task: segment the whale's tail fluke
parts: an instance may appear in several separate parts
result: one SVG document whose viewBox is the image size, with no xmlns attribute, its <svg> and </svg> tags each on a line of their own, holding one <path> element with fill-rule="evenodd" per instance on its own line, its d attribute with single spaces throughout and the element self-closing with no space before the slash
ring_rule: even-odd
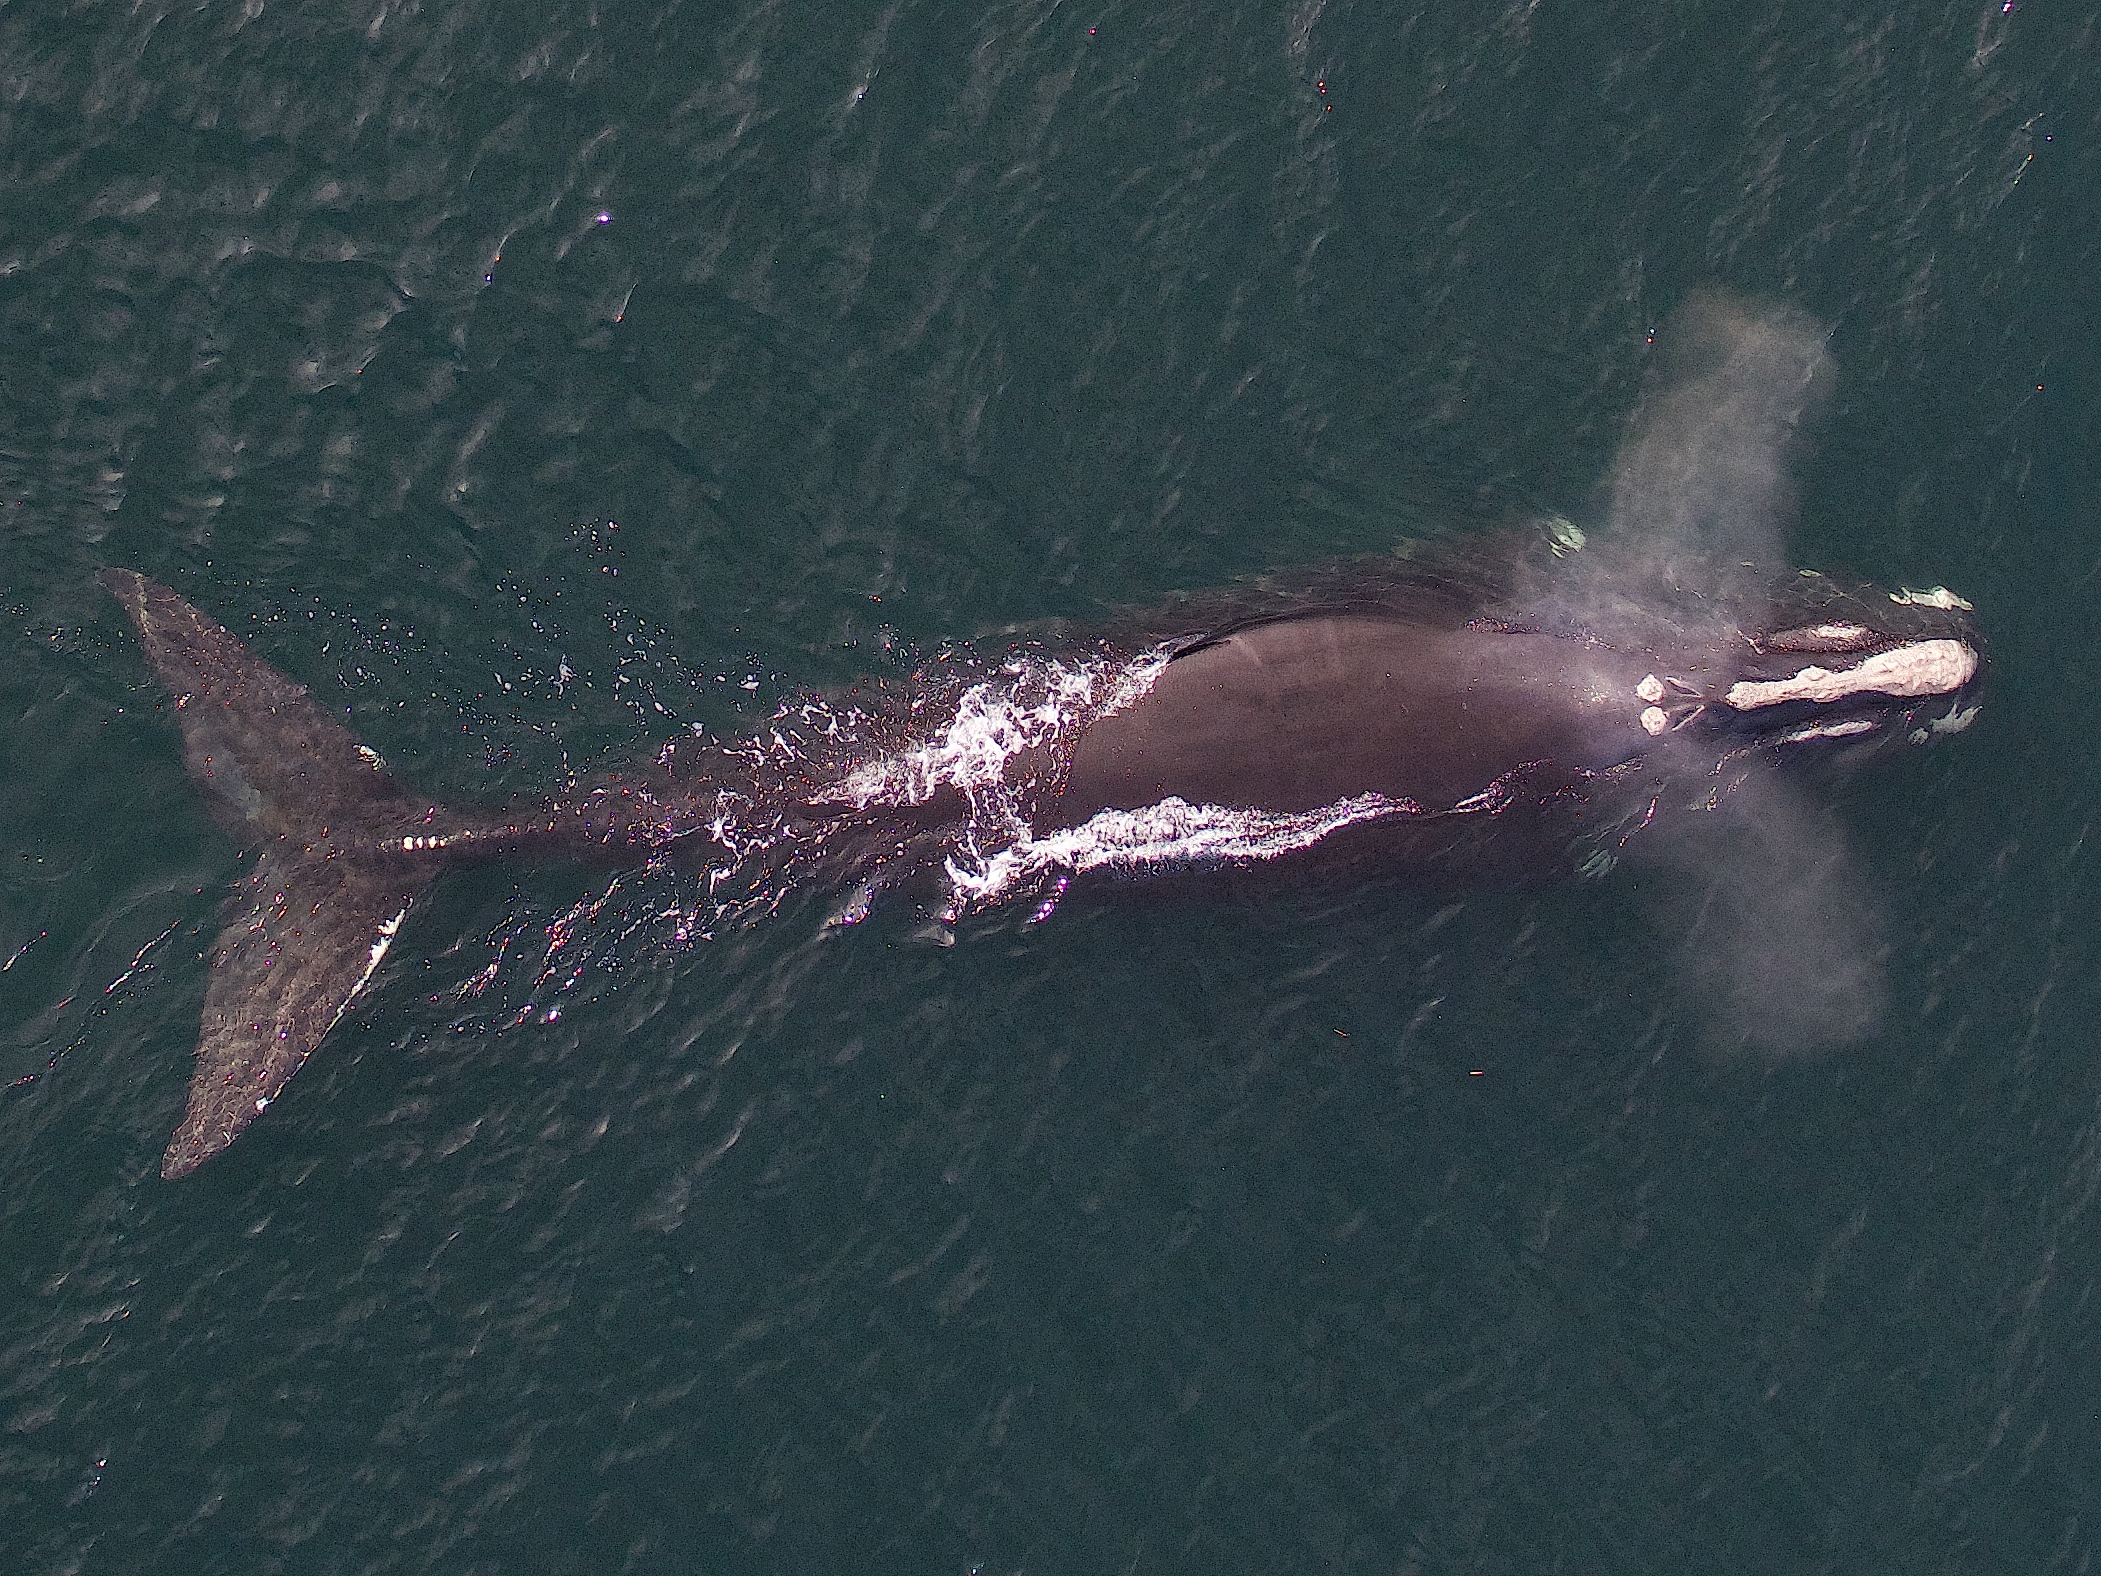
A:
<svg viewBox="0 0 2101 1576">
<path fill-rule="evenodd" d="M 411 848 L 434 811 L 395 785 L 376 755 L 318 707 L 309 694 L 168 588 L 128 570 L 109 569 L 99 577 L 132 618 L 147 658 L 172 695 L 188 768 L 229 830 L 262 853 L 254 869 L 228 901 L 216 941 L 187 1108 L 162 1160 L 163 1178 L 181 1178 L 228 1145 L 271 1101 L 372 977 L 407 909 L 440 868 L 441 858 Z"/>
</svg>

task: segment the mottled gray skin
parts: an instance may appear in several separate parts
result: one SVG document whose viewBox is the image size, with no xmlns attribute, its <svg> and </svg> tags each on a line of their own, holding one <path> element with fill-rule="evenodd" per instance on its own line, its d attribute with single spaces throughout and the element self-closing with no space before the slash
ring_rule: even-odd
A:
<svg viewBox="0 0 2101 1576">
<path fill-rule="evenodd" d="M 1875 739 L 1902 737 L 1926 703 L 1872 696 L 1834 708 L 1783 707 L 1746 719 L 1716 701 L 1735 680 L 1792 675 L 1818 643 L 1802 626 L 1846 618 L 1872 647 L 1974 630 L 1963 612 L 1905 606 L 1819 580 L 1787 583 L 1744 624 L 1648 615 L 1613 634 L 1481 609 L 1478 585 L 1417 571 L 1361 576 L 1174 640 L 1175 655 L 1139 701 L 1094 723 L 1059 751 L 1019 755 L 1014 764 L 1038 832 L 1079 825 L 1103 809 L 1143 809 L 1165 800 L 1293 814 L 1369 793 L 1406 804 L 1421 840 L 1375 839 L 1384 857 L 1404 859 L 1535 827 L 1547 806 L 1595 822 L 1625 813 L 1605 792 L 1637 773 L 1684 783 L 1712 777 L 1718 764 L 1788 739 L 1806 709 L 1873 719 Z M 223 820 L 261 856 L 231 899 L 215 946 L 187 1111 L 164 1156 L 162 1176 L 183 1177 L 231 1142 L 269 1104 L 372 976 L 405 910 L 444 866 L 465 859 L 578 851 L 638 863 L 681 844 L 711 852 L 702 835 L 726 787 L 780 817 L 867 834 L 841 848 L 894 851 L 964 810 L 952 793 L 915 807 L 852 811 L 824 796 L 835 777 L 757 780 L 731 751 L 689 749 L 672 768 L 587 782 L 555 802 L 519 811 L 456 812 L 410 793 L 300 688 L 164 585 L 115 568 L 101 576 L 136 626 L 144 653 L 173 698 L 189 769 Z M 1669 679 L 1668 727 L 1645 726 L 1642 686 Z"/>
</svg>

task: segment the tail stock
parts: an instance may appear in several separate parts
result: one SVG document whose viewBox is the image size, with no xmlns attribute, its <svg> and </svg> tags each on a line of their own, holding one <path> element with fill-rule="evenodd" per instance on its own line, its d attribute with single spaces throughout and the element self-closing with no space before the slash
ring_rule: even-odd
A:
<svg viewBox="0 0 2101 1576">
<path fill-rule="evenodd" d="M 229 1144 L 267 1107 L 373 976 L 407 910 L 442 866 L 442 854 L 415 849 L 440 811 L 400 790 L 372 753 L 290 680 L 167 587 L 128 570 L 108 569 L 98 577 L 131 617 L 147 659 L 173 696 L 188 769 L 233 834 L 261 849 L 260 860 L 224 905 L 224 925 L 216 939 L 186 1112 L 163 1157 L 161 1175 L 170 1180 L 186 1175 Z"/>
</svg>

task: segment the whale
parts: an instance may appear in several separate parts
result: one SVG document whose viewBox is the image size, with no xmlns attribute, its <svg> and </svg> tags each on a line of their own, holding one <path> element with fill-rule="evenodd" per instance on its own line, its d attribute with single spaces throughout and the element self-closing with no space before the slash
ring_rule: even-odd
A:
<svg viewBox="0 0 2101 1576">
<path fill-rule="evenodd" d="M 1485 863 L 1499 845 L 1525 863 L 1595 871 L 1665 813 L 1724 795 L 1729 777 L 1788 756 L 1921 744 L 1966 728 L 1975 715 L 1984 651 L 1971 608 L 1947 591 L 1890 593 L 1797 574 L 1760 610 L 1779 627 L 1739 628 L 1711 643 L 1666 620 L 1614 636 L 1431 610 L 1436 599 L 1357 591 L 1344 606 L 1302 605 L 1118 655 L 1092 650 L 1082 662 L 1011 659 L 953 697 L 932 723 L 822 763 L 804 745 L 670 752 L 645 769 L 583 780 L 537 806 L 463 810 L 416 795 L 305 690 L 171 589 L 131 570 L 104 571 L 166 691 L 191 775 L 258 858 L 233 895 L 213 952 L 188 1108 L 161 1165 L 168 1179 L 193 1172 L 261 1114 L 375 976 L 416 898 L 449 865 L 508 856 L 783 864 L 817 851 L 858 888 L 847 917 L 864 912 L 879 890 L 933 872 L 949 922 L 968 906 L 1058 893 L 1073 877 L 1278 865 L 1350 851 L 1353 863 L 1399 869 Z"/>
<path fill-rule="evenodd" d="M 1561 518 L 1176 602 L 1106 635 L 1048 631 L 929 660 L 908 680 L 795 699 L 746 737 L 677 737 L 639 765 L 576 777 L 542 799 L 475 807 L 422 796 L 307 690 L 170 586 L 125 567 L 100 574 L 133 626 L 194 782 L 252 860 L 228 898 L 214 945 L 185 1111 L 162 1156 L 162 1177 L 185 1177 L 238 1139 L 377 978 L 414 904 L 449 867 L 511 857 L 681 864 L 704 870 L 718 913 L 731 922 L 774 911 L 785 890 L 816 885 L 831 894 L 827 923 L 850 927 L 883 901 L 916 901 L 948 927 L 973 910 L 1021 903 L 1041 919 L 1079 886 L 1230 870 L 1599 877 L 1627 858 L 1703 867 L 1725 856 L 1757 867 L 1735 884 L 1741 925 L 1721 950 L 1791 976 L 1790 995 L 1843 948 L 1808 935 L 1850 879 L 1799 785 L 1805 770 L 1904 752 L 1966 730 L 1978 714 L 1986 651 L 1973 605 L 1944 587 L 1890 589 L 1789 567 L 1778 555 L 1788 453 L 1829 372 L 1823 331 L 1792 310 L 1703 297 L 1674 321 L 1690 352 L 1660 380 L 1631 426 L 1596 537 Z M 1859 968 L 1831 976 L 1859 995 Z"/>
</svg>

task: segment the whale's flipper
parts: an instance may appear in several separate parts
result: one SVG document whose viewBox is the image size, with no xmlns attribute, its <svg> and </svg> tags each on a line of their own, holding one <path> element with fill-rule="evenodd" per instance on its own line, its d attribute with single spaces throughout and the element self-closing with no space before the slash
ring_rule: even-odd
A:
<svg viewBox="0 0 2101 1576">
<path fill-rule="evenodd" d="M 1732 607 L 1782 561 L 1795 503 L 1790 461 L 1803 426 L 1829 397 L 1834 377 L 1827 330 L 1794 307 L 1701 293 L 1681 304 L 1667 324 L 1656 379 L 1617 458 L 1607 539 L 1619 573 L 1650 581 L 1651 592 L 1690 591 Z"/>
<path fill-rule="evenodd" d="M 1700 1003 L 1706 1038 L 1718 1050 L 1747 1049 L 1771 1057 L 1822 1051 L 1877 1033 L 1887 1012 L 1889 934 L 1884 912 L 1833 811 L 1777 772 L 1747 773 L 1725 796 L 1675 817 L 1659 818 L 1652 837 L 1630 845 L 1637 864 L 1676 874 L 1650 912 L 1669 937 L 1684 994 Z"/>
<path fill-rule="evenodd" d="M 163 1157 L 161 1175 L 170 1181 L 187 1174 L 226 1146 L 266 1107 L 370 980 L 414 897 L 436 873 L 432 867 L 407 867 L 397 860 L 375 869 L 286 841 L 268 850 L 226 907 L 226 922 L 213 947 L 201 1029 L 185 1114 Z"/>
<path fill-rule="evenodd" d="M 276 671 L 173 591 L 131 571 L 111 569 L 99 576 L 136 625 L 144 653 L 173 696 L 188 768 L 229 830 L 263 851 L 256 867 L 227 905 L 224 926 L 214 945 L 202 1027 L 185 1116 L 163 1157 L 163 1178 L 183 1177 L 229 1143 L 269 1104 L 371 977 L 411 902 L 438 871 L 439 859 L 402 852 L 403 826 L 422 826 L 430 808 L 401 791 L 371 752 L 317 706 L 305 689 Z"/>
<path fill-rule="evenodd" d="M 1611 529 L 1666 572 L 1690 576 L 1691 586 L 1715 592 L 1714 577 L 1753 563 L 1764 573 L 1782 561 L 1795 495 L 1788 462 L 1802 426 L 1829 396 L 1834 375 L 1827 330 L 1794 306 L 1703 292 L 1684 301 L 1667 323 L 1655 381 L 1619 454 L 1613 479 Z"/>
<path fill-rule="evenodd" d="M 1691 297 L 1674 312 L 1661 331 L 1656 366 L 1612 470 L 1608 513 L 1582 549 L 1557 566 L 1551 582 L 1536 588 L 1534 613 L 1551 626 L 1610 631 L 1662 619 L 1682 628 L 1720 636 L 1770 589 L 1769 576 L 1782 564 L 1796 503 L 1790 463 L 1803 431 L 1828 397 L 1836 374 L 1824 327 L 1791 306 L 1708 292 Z"/>
</svg>

